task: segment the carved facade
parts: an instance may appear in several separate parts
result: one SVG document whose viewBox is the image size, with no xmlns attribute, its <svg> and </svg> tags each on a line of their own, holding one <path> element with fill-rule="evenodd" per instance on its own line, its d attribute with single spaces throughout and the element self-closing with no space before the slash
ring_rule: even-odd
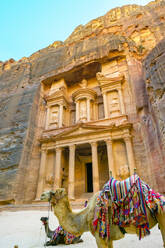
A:
<svg viewBox="0 0 165 248">
<path fill-rule="evenodd" d="M 112 72 L 115 68 L 111 65 L 115 63 L 117 68 L 121 61 L 114 60 L 113 62 L 105 63 L 100 66 L 101 70 L 97 72 L 90 79 L 90 70 L 88 73 L 88 79 L 84 78 L 78 82 L 69 83 L 63 78 L 47 83 L 46 79 L 43 83 L 43 94 L 46 102 L 45 125 L 41 140 L 41 155 L 39 176 L 36 197 L 38 200 L 43 190 L 54 189 L 61 187 L 65 187 L 68 191 L 69 199 L 79 198 L 89 192 L 97 192 L 109 178 L 110 171 L 114 177 L 121 180 L 134 173 L 135 163 L 132 141 L 132 124 L 129 120 L 128 111 L 125 105 L 131 106 L 132 102 L 131 91 L 129 87 L 126 60 L 121 60 L 125 62 L 124 70 Z M 129 95 L 125 102 L 125 94 Z"/>
<path fill-rule="evenodd" d="M 135 167 L 138 175 L 156 191 L 165 194 L 165 172 L 164 168 L 165 160 L 165 103 L 164 85 L 165 77 L 165 61 L 164 57 L 165 49 L 164 33 L 165 29 L 165 1 L 155 0 L 145 6 L 129 5 L 111 10 L 104 15 L 84 25 L 79 25 L 64 42 L 55 42 L 49 46 L 36 52 L 29 57 L 25 57 L 18 61 L 11 60 L 4 62 L 0 62 L 0 151 L 0 204 L 9 203 L 30 203 L 39 198 L 41 191 L 52 189 L 61 186 L 67 188 L 70 198 L 86 198 L 86 194 L 100 189 L 109 177 L 109 170 L 117 178 L 121 180 L 133 173 Z"/>
</svg>

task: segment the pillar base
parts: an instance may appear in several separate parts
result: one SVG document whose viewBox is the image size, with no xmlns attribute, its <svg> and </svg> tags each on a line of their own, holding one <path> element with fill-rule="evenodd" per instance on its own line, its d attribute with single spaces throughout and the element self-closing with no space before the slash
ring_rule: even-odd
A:
<svg viewBox="0 0 165 248">
<path fill-rule="evenodd" d="M 75 197 L 68 197 L 70 201 L 75 201 L 76 200 Z"/>
</svg>

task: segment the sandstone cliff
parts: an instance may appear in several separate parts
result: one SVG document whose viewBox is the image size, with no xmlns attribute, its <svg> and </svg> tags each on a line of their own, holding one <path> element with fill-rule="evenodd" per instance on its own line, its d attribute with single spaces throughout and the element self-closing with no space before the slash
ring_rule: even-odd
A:
<svg viewBox="0 0 165 248">
<path fill-rule="evenodd" d="M 153 179 L 155 187 L 165 193 L 165 184 L 163 184 L 165 175 L 163 166 L 165 138 L 164 123 L 164 83 L 165 77 L 163 65 L 164 61 L 165 41 L 163 41 L 165 30 L 165 0 L 161 1 L 154 1 L 145 6 L 129 5 L 111 10 L 103 16 L 91 21 L 85 25 L 81 25 L 76 28 L 66 41 L 62 42 L 55 42 L 48 47 L 33 54 L 28 58 L 23 58 L 18 61 L 10 60 L 4 63 L 0 61 L 0 162 L 0 197 L 1 201 L 30 201 L 35 198 L 35 192 L 37 183 L 39 164 L 40 148 L 38 140 L 43 129 L 42 116 L 45 108 L 40 89 L 40 83 L 47 78 L 51 79 L 63 77 L 68 81 L 72 81 L 72 73 L 76 73 L 77 69 L 88 63 L 102 61 L 112 57 L 116 54 L 127 55 L 129 59 L 128 63 L 130 68 L 130 79 L 132 80 L 136 98 L 136 106 L 140 121 L 135 123 L 135 128 L 146 144 L 149 158 L 152 164 L 150 174 L 155 173 Z M 143 153 L 140 147 L 140 139 L 134 143 L 137 160 Z M 85 75 L 85 70 L 80 74 L 75 74 L 80 81 Z M 35 169 L 33 166 L 35 160 Z"/>
</svg>

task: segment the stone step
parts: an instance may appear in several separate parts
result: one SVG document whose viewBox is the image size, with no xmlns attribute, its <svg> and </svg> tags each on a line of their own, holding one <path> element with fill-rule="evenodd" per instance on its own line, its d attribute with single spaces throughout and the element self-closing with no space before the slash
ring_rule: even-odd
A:
<svg viewBox="0 0 165 248">
<path fill-rule="evenodd" d="M 14 204 L 0 205 L 0 211 L 11 211 L 28 210 L 48 210 L 49 206 L 49 203 L 47 202 L 43 202 L 39 200 L 35 200 L 31 203 L 33 204 Z M 85 201 L 87 200 L 87 201 L 92 197 L 93 193 L 83 193 L 80 198 L 70 201 L 71 207 L 74 209 L 80 209 L 84 208 Z"/>
<path fill-rule="evenodd" d="M 48 203 L 39 203 L 35 204 L 25 204 L 15 205 L 17 204 L 13 205 L 11 204 L 7 205 L 4 205 L 0 206 L 0 212 L 3 211 L 18 211 L 22 210 L 20 211 L 25 210 L 47 210 L 48 208 Z"/>
</svg>

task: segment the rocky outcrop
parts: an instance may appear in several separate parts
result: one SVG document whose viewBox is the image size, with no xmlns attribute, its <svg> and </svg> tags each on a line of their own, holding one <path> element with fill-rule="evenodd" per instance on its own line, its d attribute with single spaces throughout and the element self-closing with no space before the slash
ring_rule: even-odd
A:
<svg viewBox="0 0 165 248">
<path fill-rule="evenodd" d="M 147 91 L 149 96 L 150 104 L 151 102 L 153 112 L 158 123 L 160 132 L 159 137 L 161 137 L 162 143 L 163 148 L 165 148 L 165 96 L 165 46 L 165 39 L 163 39 L 149 54 L 146 58 L 144 62 L 144 68 L 146 83 Z"/>
<path fill-rule="evenodd" d="M 144 71 L 146 87 L 149 100 L 149 111 L 150 115 L 143 115 L 143 122 L 145 123 L 148 134 L 149 142 L 153 160 L 154 160 L 154 165 L 153 172 L 161 189 L 164 185 L 165 172 L 164 168 L 165 156 L 165 68 L 165 39 L 163 39 L 149 54 L 144 61 Z"/>
<path fill-rule="evenodd" d="M 38 159 L 40 155 L 39 137 L 43 129 L 44 123 L 42 123 L 45 107 L 40 84 L 46 79 L 51 80 L 63 77 L 69 82 L 74 80 L 75 76 L 80 80 L 84 77 L 86 73 L 82 65 L 95 63 L 96 68 L 98 62 L 106 60 L 116 56 L 123 56 L 127 55 L 130 70 L 129 75 L 134 84 L 134 90 L 136 97 L 136 104 L 139 117 L 139 122 L 136 126 L 139 137 L 147 133 L 145 143 L 148 144 L 147 150 L 152 161 L 155 152 L 159 152 L 163 160 L 163 150 L 165 142 L 164 131 L 164 82 L 165 76 L 163 71 L 164 43 L 158 43 L 163 39 L 165 30 L 165 20 L 164 16 L 165 8 L 165 0 L 161 1 L 154 1 L 143 7 L 136 5 L 129 5 L 111 10 L 107 14 L 92 21 L 83 26 L 83 25 L 78 26 L 65 42 L 55 42 L 48 47 L 38 51 L 27 58 L 23 58 L 19 61 L 10 60 L 6 62 L 0 62 L 0 142 L 0 201 L 11 201 L 15 198 L 18 202 L 25 201 L 31 201 L 35 196 L 38 174 L 39 163 Z M 161 191 L 165 191 L 158 182 L 158 175 L 162 170 L 162 160 L 158 161 L 155 155 L 155 162 L 156 166 L 152 168 L 152 172 L 157 173 L 155 184 L 159 184 Z M 144 60 L 146 76 L 142 75 L 142 61 Z M 137 148 L 136 152 L 137 158 L 144 152 Z M 136 140 L 133 142 L 135 147 L 139 147 L 140 142 Z M 154 131 L 153 139 L 148 138 Z M 152 145 L 155 139 L 156 136 L 155 149 Z M 81 68 L 82 73 L 78 74 L 77 71 Z M 94 72 L 100 71 L 97 67 Z M 34 169 L 33 165 L 35 160 L 36 164 Z M 161 173 L 163 181 L 164 174 Z M 144 161 L 146 158 L 143 153 Z"/>
</svg>

